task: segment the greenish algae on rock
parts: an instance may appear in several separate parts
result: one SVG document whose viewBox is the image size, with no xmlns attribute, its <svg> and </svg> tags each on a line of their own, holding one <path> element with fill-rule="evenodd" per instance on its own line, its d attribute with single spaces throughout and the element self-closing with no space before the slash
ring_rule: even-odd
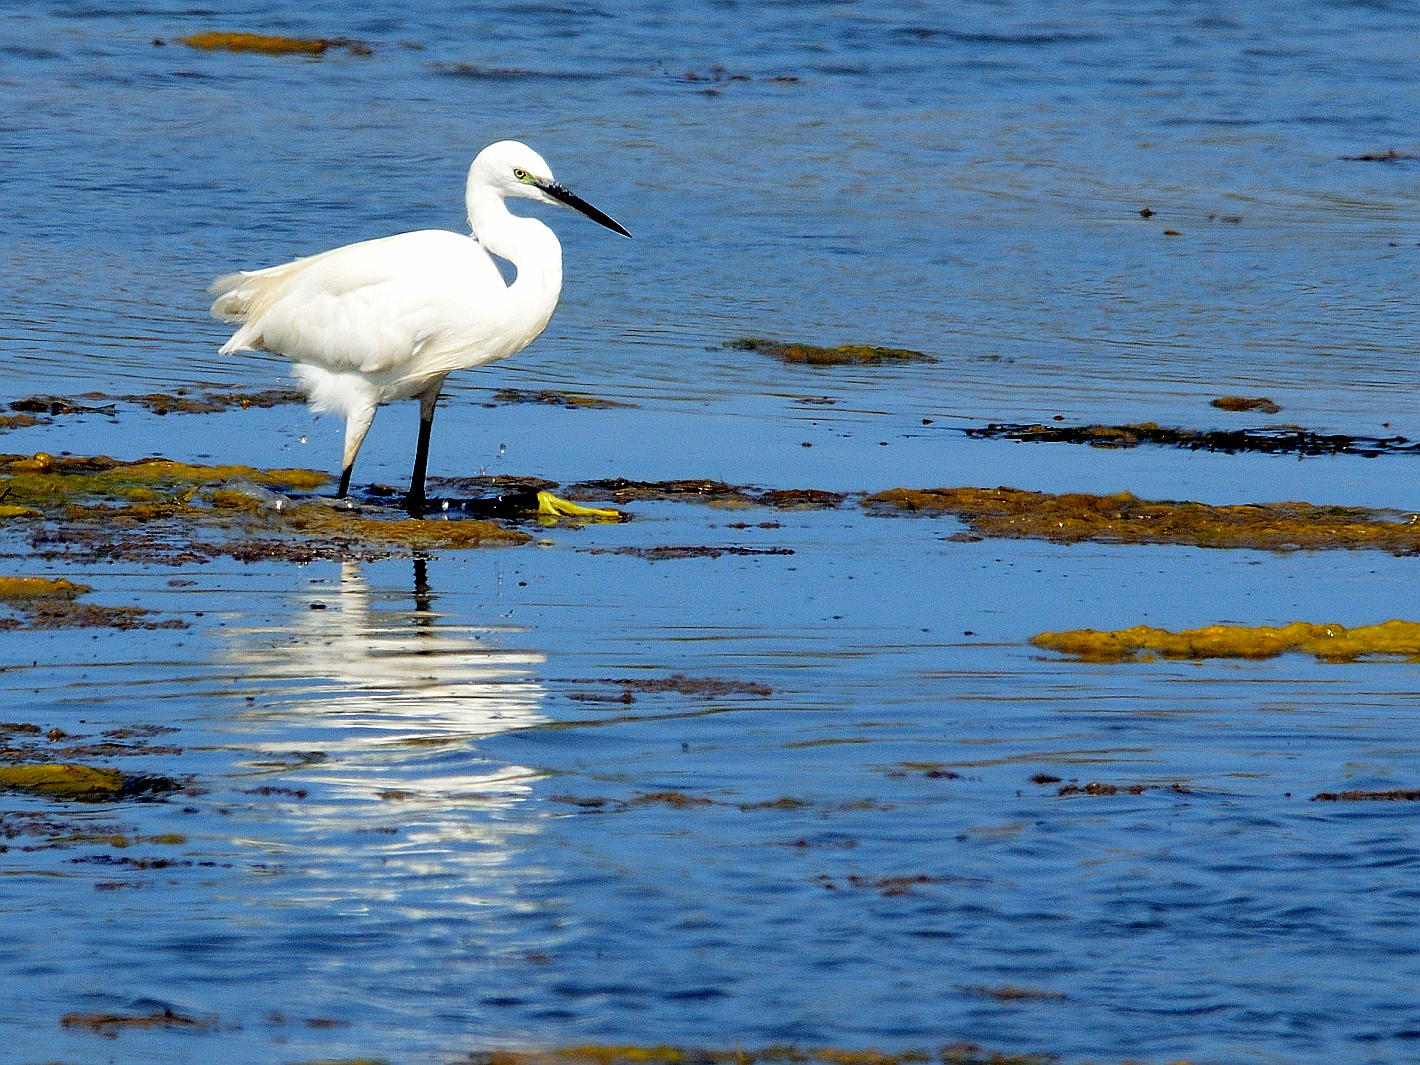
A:
<svg viewBox="0 0 1420 1065">
<path fill-rule="evenodd" d="M 787 343 L 761 338 L 738 338 L 725 346 L 733 350 L 761 352 L 778 358 L 788 363 L 818 366 L 847 365 L 873 365 L 914 361 L 931 363 L 936 361 L 932 356 L 917 350 L 864 345 L 845 345 L 837 347 L 825 347 L 799 343 Z"/>
<path fill-rule="evenodd" d="M 1061 543 L 1092 542 L 1183 545 L 1213 548 L 1247 548 L 1265 550 L 1376 549 L 1404 555 L 1420 552 L 1420 525 L 1413 514 L 1353 507 L 1323 506 L 1300 502 L 1214 506 L 1201 503 L 1141 500 L 1128 493 L 1103 496 L 1080 493 L 1054 495 L 1002 487 L 990 489 L 964 487 L 920 490 L 898 488 L 868 496 L 862 504 L 875 514 L 913 513 L 955 515 L 977 535 L 1004 538 L 1041 538 Z"/>
<path fill-rule="evenodd" d="M 157 794 L 178 789 L 177 783 L 165 777 L 125 774 L 120 771 L 73 764 L 28 764 L 22 765 L 0 766 L 0 789 L 28 792 L 52 799 L 85 802 L 110 802 L 147 794 Z"/>
<path fill-rule="evenodd" d="M 1398 657 L 1420 663 L 1420 623 L 1392 620 L 1380 624 L 1353 628 L 1297 622 L 1280 627 L 1266 626 L 1251 627 L 1219 625 L 1178 632 L 1144 626 L 1115 631 L 1079 630 L 1041 633 L 1031 638 L 1032 644 L 1090 662 L 1121 662 L 1156 656 L 1171 659 L 1198 659 L 1221 658 L 1266 659 L 1290 652 L 1308 653 L 1325 662 L 1351 662 L 1370 656 Z"/>
</svg>

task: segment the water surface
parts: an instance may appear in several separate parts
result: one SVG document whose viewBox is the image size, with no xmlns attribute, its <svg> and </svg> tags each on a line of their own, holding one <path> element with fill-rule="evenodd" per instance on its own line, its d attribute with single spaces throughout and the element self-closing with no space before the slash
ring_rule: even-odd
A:
<svg viewBox="0 0 1420 1065">
<path fill-rule="evenodd" d="M 475 1049 L 579 1042 L 936 1047 L 959 1040 L 1074 1060 L 1420 1061 L 1413 803 L 1311 803 L 1318 791 L 1415 787 L 1417 680 L 1413 663 L 1069 663 L 1026 645 L 1042 629 L 1413 619 L 1413 559 L 958 540 L 952 520 L 870 518 L 852 503 L 821 513 L 635 503 L 628 525 L 540 530 L 537 546 L 364 564 L 41 565 L 10 535 L 4 572 L 53 572 L 94 586 L 93 601 L 151 606 L 192 626 L 175 632 L 0 632 L 7 718 L 84 735 L 148 724 L 184 753 L 133 756 L 123 766 L 192 778 L 194 794 L 161 802 L 60 810 L 62 817 L 140 841 L 4 852 L 1 1019 L 17 1061 L 268 1062 L 378 1055 L 395 1062 L 444 1062 Z M 1417 149 L 1413 4 L 1071 4 L 466 5 L 410 11 L 403 5 L 12 5 L 0 24 L 6 306 L 0 325 L 5 397 L 286 383 L 280 359 L 222 355 L 204 289 L 211 277 L 409 228 L 462 228 L 462 175 L 479 147 L 510 135 L 536 146 L 566 183 L 632 229 L 627 242 L 568 213 L 542 212 L 563 239 L 568 284 L 548 333 L 513 361 L 454 376 L 434 434 L 431 473 L 724 481 L 847 491 L 963 483 L 1235 502 L 1277 498 L 1420 509 L 1407 458 L 1235 456 L 968 440 L 957 430 L 989 421 L 1152 422 L 1196 428 L 1291 423 L 1329 432 L 1420 435 L 1412 378 L 1420 256 L 1416 162 L 1343 158 Z M 7 434 L 3 448 L 334 468 L 340 429 L 295 407 L 163 418 L 128 407 Z M 738 336 L 901 345 L 930 352 L 932 365 L 811 370 L 723 346 Z M 281 58 L 192 51 L 174 39 L 211 29 L 362 38 L 374 54 Z M 355 477 L 398 486 L 407 477 L 415 425 L 408 405 L 382 411 Z M 59 1024 L 65 1014 L 162 1010 L 216 1020 L 211 1032 L 125 1031 L 114 1041 Z M 635 407 L 484 406 L 501 387 L 574 389 Z M 793 552 L 655 562 L 591 549 L 714 544 Z M 1209 398 L 1268 394 L 1284 408 L 1275 418 L 1215 411 Z M 1109 797 L 1056 792 L 1092 780 L 1148 789 Z M 0 810 L 57 816 L 54 805 L 10 795 Z M 723 682 L 708 694 L 667 684 L 674 676 Z M 1009 986 L 1041 993 L 1003 1002 L 982 990 Z"/>
</svg>

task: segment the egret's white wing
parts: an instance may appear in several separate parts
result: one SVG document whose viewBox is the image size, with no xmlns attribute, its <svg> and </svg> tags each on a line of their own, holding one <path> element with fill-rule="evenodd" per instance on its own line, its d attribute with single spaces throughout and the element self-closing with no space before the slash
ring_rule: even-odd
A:
<svg viewBox="0 0 1420 1065">
<path fill-rule="evenodd" d="M 430 229 L 355 244 L 265 270 L 229 275 L 214 282 L 213 314 L 244 323 L 221 350 L 227 352 L 260 348 L 336 372 L 382 373 L 411 370 L 423 345 L 453 328 L 466 329 L 471 340 L 479 334 L 482 323 L 506 296 L 507 287 L 490 256 L 472 237 Z"/>
</svg>

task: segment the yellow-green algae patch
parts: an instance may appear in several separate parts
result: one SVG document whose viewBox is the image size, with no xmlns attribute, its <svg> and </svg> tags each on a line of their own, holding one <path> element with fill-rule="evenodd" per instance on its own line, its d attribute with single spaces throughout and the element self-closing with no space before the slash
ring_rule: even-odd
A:
<svg viewBox="0 0 1420 1065">
<path fill-rule="evenodd" d="M 51 597 L 73 598 L 91 591 L 88 586 L 73 583 L 63 578 L 53 579 L 33 577 L 10 577 L 0 577 L 0 600 L 23 601 Z"/>
<path fill-rule="evenodd" d="M 1291 652 L 1306 653 L 1328 662 L 1350 662 L 1370 656 L 1398 657 L 1420 663 L 1420 623 L 1392 620 L 1379 624 L 1348 629 L 1342 626 L 1296 622 L 1288 625 L 1251 627 L 1219 625 L 1178 632 L 1144 626 L 1115 631 L 1077 630 L 1057 633 L 1045 632 L 1031 638 L 1033 645 L 1063 653 L 1085 662 L 1119 662 L 1154 656 L 1172 659 L 1236 658 L 1265 659 Z"/>
<path fill-rule="evenodd" d="M 914 361 L 936 362 L 932 356 L 917 350 L 865 345 L 844 345 L 836 347 L 827 347 L 798 343 L 789 343 L 760 338 L 738 338 L 727 345 L 731 350 L 753 351 L 771 355 L 788 363 L 820 366 L 843 365 L 873 365 Z"/>
<path fill-rule="evenodd" d="M 126 782 L 124 774 L 116 770 L 65 764 L 34 764 L 14 766 L 0 766 L 0 788 L 32 792 L 50 798 L 80 801 L 108 801 L 118 797 L 123 791 Z"/>
<path fill-rule="evenodd" d="M 243 477 L 264 486 L 292 491 L 312 491 L 331 481 L 327 474 L 305 469 L 263 470 L 241 465 L 198 466 L 157 458 L 123 461 L 105 457 L 54 456 L 40 451 L 32 456 L 0 455 L 0 498 L 5 504 L 43 506 L 94 498 L 110 501 L 134 499 L 147 501 L 158 498 L 160 493 Z"/>
<path fill-rule="evenodd" d="M 413 519 L 383 520 L 350 514 L 318 504 L 308 504 L 295 508 L 284 520 L 289 529 L 330 542 L 348 540 L 351 544 L 388 548 L 411 548 L 417 550 L 439 548 L 467 548 L 490 544 L 517 544 L 529 542 L 533 537 L 525 533 L 506 529 L 494 522 L 474 519 L 448 520 L 431 520 Z"/>
<path fill-rule="evenodd" d="M 482 519 L 414 520 L 377 511 L 371 515 L 299 498 L 329 483 L 325 473 L 302 469 L 265 470 L 239 465 L 198 466 L 157 458 L 125 462 L 106 457 L 60 457 L 39 453 L 33 456 L 0 455 L 0 503 L 25 508 L 0 526 L 28 530 L 34 552 L 41 557 L 84 561 L 123 560 L 177 564 L 200 562 L 223 555 L 241 560 L 282 559 L 304 562 L 322 558 L 380 558 L 396 553 L 530 542 L 530 535 Z"/>
<path fill-rule="evenodd" d="M 1404 555 L 1420 551 L 1420 526 L 1416 515 L 1365 508 L 1316 505 L 1300 502 L 1212 506 L 1203 503 L 1141 500 L 1126 492 L 1104 496 L 1079 493 L 1055 495 L 1003 487 L 992 489 L 966 487 L 919 490 L 898 488 L 867 497 L 862 504 L 876 514 L 898 513 L 945 514 L 957 517 L 980 537 L 1041 538 L 1061 543 L 1094 542 L 1185 545 L 1214 548 L 1247 548 L 1265 550 L 1376 549 Z"/>
<path fill-rule="evenodd" d="M 473 1052 L 458 1060 L 463 1065 L 750 1065 L 774 1063 L 837 1065 L 916 1065 L 939 1060 L 944 1065 L 1048 1065 L 1058 1059 L 1049 1054 L 1006 1054 L 984 1049 L 972 1043 L 955 1043 L 941 1048 L 934 1054 L 917 1048 L 894 1053 L 870 1049 L 845 1049 L 830 1047 L 803 1048 L 789 1044 L 771 1045 L 757 1051 L 738 1047 L 731 1049 L 687 1048 L 668 1045 L 653 1046 L 583 1045 L 541 1050 L 494 1050 Z"/>
<path fill-rule="evenodd" d="M 177 618 L 160 622 L 148 620 L 149 609 L 130 606 L 114 607 L 78 602 L 78 597 L 92 591 L 88 586 L 73 583 L 63 578 L 56 579 L 8 576 L 0 578 L 0 606 L 7 607 L 20 616 L 0 616 L 0 630 L 110 627 L 124 629 L 185 628 L 186 624 Z"/>
</svg>

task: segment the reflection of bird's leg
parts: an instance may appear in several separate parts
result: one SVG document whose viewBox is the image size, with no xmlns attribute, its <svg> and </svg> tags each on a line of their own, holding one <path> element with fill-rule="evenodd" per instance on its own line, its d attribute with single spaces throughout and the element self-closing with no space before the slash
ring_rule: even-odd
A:
<svg viewBox="0 0 1420 1065">
<path fill-rule="evenodd" d="M 420 403 L 420 427 L 414 467 L 409 492 L 405 502 L 405 509 L 414 517 L 422 516 L 425 505 L 425 479 L 429 444 L 435 407 L 440 395 L 443 377 L 439 377 L 425 391 L 417 396 Z"/>
<path fill-rule="evenodd" d="M 416 614 L 425 615 L 430 613 L 434 596 L 431 592 L 427 576 L 427 560 L 422 556 L 417 554 L 414 558 L 414 597 Z M 422 617 L 418 619 L 420 624 L 428 624 L 433 620 Z"/>
</svg>

